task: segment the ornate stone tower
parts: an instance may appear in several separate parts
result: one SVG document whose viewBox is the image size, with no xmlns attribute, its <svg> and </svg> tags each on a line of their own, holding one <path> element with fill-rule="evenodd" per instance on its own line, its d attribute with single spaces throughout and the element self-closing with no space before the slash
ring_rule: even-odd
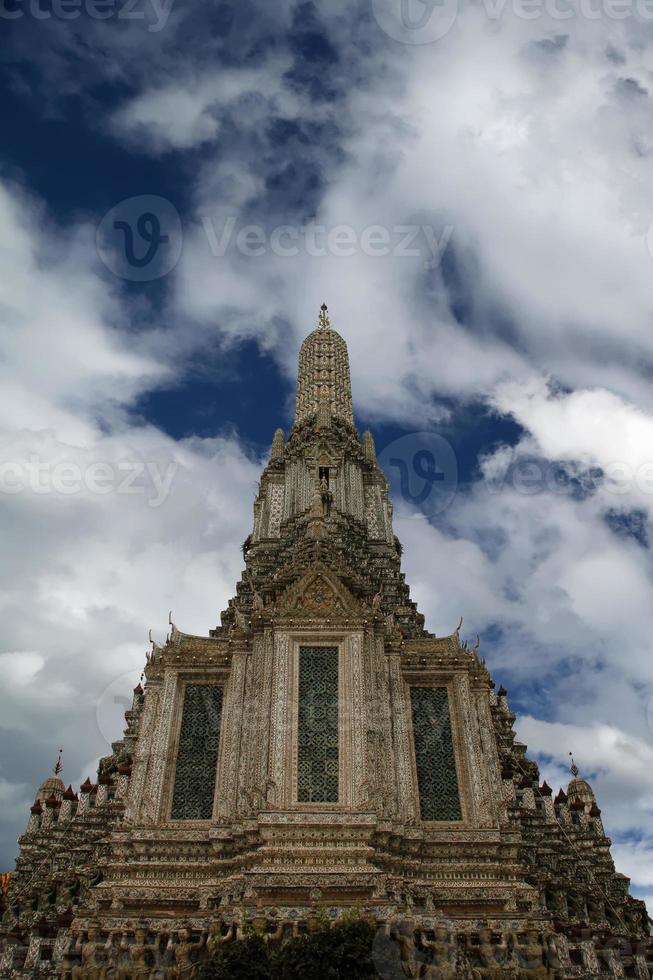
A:
<svg viewBox="0 0 653 980">
<path fill-rule="evenodd" d="M 206 953 L 207 934 L 216 929 L 230 940 L 251 923 L 274 942 L 308 929 L 324 911 L 334 920 L 355 906 L 380 924 L 375 955 L 380 975 L 485 978 L 630 976 L 648 978 L 648 921 L 643 904 L 628 895 L 628 880 L 615 871 L 592 789 L 576 775 L 555 800 L 516 736 L 505 690 L 496 690 L 478 650 L 461 641 L 458 630 L 440 639 L 426 631 L 404 580 L 387 487 L 369 431 L 360 439 L 354 426 L 347 349 L 322 308 L 317 329 L 301 345 L 295 421 L 287 440 L 278 429 L 254 506 L 253 531 L 244 544 L 245 571 L 220 625 L 207 636 L 186 635 L 173 625 L 165 647 L 154 645 L 147 659 L 144 688 L 137 687 L 124 736 L 101 763 L 96 784 L 87 779 L 77 794 L 54 777 L 38 795 L 24 836 L 2 929 L 0 976 L 121 976 L 191 976 Z"/>
</svg>

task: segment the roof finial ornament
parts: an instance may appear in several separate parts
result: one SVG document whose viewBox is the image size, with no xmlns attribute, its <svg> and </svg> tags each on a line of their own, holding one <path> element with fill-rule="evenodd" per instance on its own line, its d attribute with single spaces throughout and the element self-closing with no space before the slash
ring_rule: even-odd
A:
<svg viewBox="0 0 653 980">
<path fill-rule="evenodd" d="M 64 749 L 60 748 L 58 757 L 55 765 L 53 769 L 54 775 L 57 776 L 62 772 L 63 768 L 61 760 L 62 756 L 63 750 Z"/>
<path fill-rule="evenodd" d="M 579 774 L 579 770 L 574 760 L 572 752 L 569 752 L 569 757 L 570 755 L 571 761 L 570 772 L 574 778 L 578 778 Z"/>
<path fill-rule="evenodd" d="M 320 313 L 318 319 L 318 329 L 330 329 L 331 326 L 330 321 L 328 314 L 328 309 L 326 303 L 322 303 L 320 310 Z"/>
</svg>

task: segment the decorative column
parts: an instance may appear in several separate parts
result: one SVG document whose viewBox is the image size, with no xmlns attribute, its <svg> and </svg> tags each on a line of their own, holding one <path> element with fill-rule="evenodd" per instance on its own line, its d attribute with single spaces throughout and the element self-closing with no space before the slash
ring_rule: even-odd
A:
<svg viewBox="0 0 653 980">
<path fill-rule="evenodd" d="M 392 817 L 398 813 L 398 798 L 396 788 L 398 784 L 397 762 L 393 748 L 393 736 L 392 705 L 390 693 L 390 664 L 385 652 L 385 644 L 382 636 L 370 637 L 377 704 L 378 731 L 377 748 L 377 769 L 368 768 L 371 777 L 375 772 L 377 780 L 379 804 L 384 815 Z"/>
<path fill-rule="evenodd" d="M 481 721 L 489 722 L 487 718 L 478 717 L 478 700 L 470 690 L 470 678 L 468 673 L 456 673 L 454 680 L 454 689 L 459 710 L 462 715 L 462 728 L 467 756 L 465 760 L 471 792 L 472 811 L 470 815 L 473 825 L 481 827 L 489 827 L 496 823 L 490 801 L 491 795 L 488 774 L 492 767 L 498 769 L 498 759 L 488 744 L 483 745 L 481 739 Z M 480 709 L 485 706 L 485 699 Z M 483 753 L 485 748 L 488 754 Z"/>
<path fill-rule="evenodd" d="M 77 796 L 70 785 L 63 795 L 61 807 L 59 815 L 59 822 L 67 822 L 71 820 L 76 808 Z"/>
<path fill-rule="evenodd" d="M 124 800 L 128 794 L 130 777 L 132 772 L 132 766 L 128 763 L 123 763 L 118 766 L 118 774 L 115 795 L 116 800 Z"/>
<path fill-rule="evenodd" d="M 98 787 L 96 801 L 96 805 L 99 806 L 103 805 L 109 801 L 109 788 L 112 782 L 111 778 L 107 773 L 103 773 L 98 780 Z"/>
<path fill-rule="evenodd" d="M 46 829 L 56 822 L 58 815 L 58 810 L 61 804 L 57 798 L 52 795 L 45 802 L 45 810 L 41 822 L 41 830 Z"/>
<path fill-rule="evenodd" d="M 478 750 L 480 754 L 479 760 L 482 770 L 488 818 L 488 826 L 507 821 L 507 811 L 503 805 L 503 797 L 499 756 L 496 741 L 492 736 L 493 728 L 492 716 L 490 706 L 490 695 L 494 693 L 485 684 L 481 687 L 471 689 L 471 698 L 475 713 L 475 728 L 478 733 Z"/>
<path fill-rule="evenodd" d="M 246 673 L 248 654 L 245 648 L 234 650 L 232 657 L 231 670 L 225 689 L 217 784 L 217 819 L 221 822 L 233 820 L 237 814 L 239 764 L 241 741 L 241 727 L 243 720 Z"/>
<path fill-rule="evenodd" d="M 552 790 L 545 781 L 540 788 L 539 786 L 539 795 L 542 800 L 547 819 L 547 821 L 552 823 L 555 822 L 555 810 L 552 795 Z"/>
<path fill-rule="evenodd" d="M 41 818 L 43 811 L 40 801 L 37 800 L 30 809 L 30 816 L 26 830 L 26 833 L 32 833 L 39 829 L 41 821 Z"/>
<path fill-rule="evenodd" d="M 419 818 L 419 806 L 416 789 L 413 785 L 409 735 L 408 714 L 409 708 L 406 696 L 406 686 L 403 681 L 399 651 L 392 650 L 388 655 L 390 695 L 393 745 L 397 768 L 396 789 L 399 815 L 404 821 L 411 822 Z"/>
<path fill-rule="evenodd" d="M 125 818 L 128 822 L 137 823 L 141 820 L 141 812 L 144 800 L 146 780 L 150 763 L 150 748 L 153 742 L 159 711 L 162 686 L 161 679 L 149 679 L 146 685 L 143 711 L 140 721 L 138 737 L 135 744 L 130 785 L 126 800 Z"/>
<path fill-rule="evenodd" d="M 271 631 L 268 627 L 264 632 L 255 636 L 253 653 L 250 659 L 250 672 L 252 676 L 252 690 L 250 694 L 253 717 L 244 737 L 250 743 L 247 755 L 246 777 L 244 782 L 249 796 L 250 809 L 255 812 L 264 807 L 268 797 L 273 788 L 268 781 L 268 758 L 270 734 L 270 712 L 273 665 L 273 640 Z"/>
<path fill-rule="evenodd" d="M 366 753 L 367 732 L 369 725 L 363 655 L 363 637 L 361 633 L 352 633 L 349 637 L 346 647 L 349 653 L 350 677 L 350 726 L 351 764 L 350 769 L 352 784 L 348 798 L 355 808 L 365 802 L 365 792 L 363 788 L 367 782 Z"/>
<path fill-rule="evenodd" d="M 291 651 L 287 633 L 276 633 L 274 637 L 274 665 L 272 681 L 272 696 L 270 725 L 271 733 L 269 778 L 273 784 L 273 801 L 279 807 L 286 805 L 290 798 L 291 787 L 289 766 L 286 765 L 287 751 L 290 733 L 290 707 Z"/>
<path fill-rule="evenodd" d="M 242 701 L 240 708 L 240 717 L 238 721 L 239 736 L 237 774 L 234 802 L 234 809 L 240 815 L 248 816 L 251 806 L 246 794 L 250 787 L 248 780 L 250 758 L 259 751 L 256 741 L 256 714 L 254 693 L 257 689 L 260 679 L 257 675 L 256 668 L 259 664 L 260 645 L 257 637 L 254 644 L 255 649 L 253 653 L 246 652 L 244 659 L 244 671 Z"/>
<path fill-rule="evenodd" d="M 139 816 L 139 822 L 154 823 L 159 820 L 162 801 L 162 793 L 169 752 L 171 728 L 177 682 L 177 672 L 168 668 L 165 672 L 151 745 L 151 752 L 148 760 L 147 773 Z"/>
<path fill-rule="evenodd" d="M 95 788 L 88 777 L 80 787 L 80 797 L 77 812 L 77 816 L 81 816 L 89 810 L 92 805 L 91 795 Z"/>
</svg>

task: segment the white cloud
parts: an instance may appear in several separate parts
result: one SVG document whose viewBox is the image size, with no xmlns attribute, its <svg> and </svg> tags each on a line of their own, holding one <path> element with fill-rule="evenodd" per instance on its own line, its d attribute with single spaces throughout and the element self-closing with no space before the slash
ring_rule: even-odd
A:
<svg viewBox="0 0 653 980">
<path fill-rule="evenodd" d="M 169 367 L 157 363 L 137 341 L 127 345 L 112 325 L 120 316 L 119 298 L 94 275 L 93 262 L 95 254 L 89 230 L 83 227 L 66 236 L 48 227 L 48 218 L 17 185 L 0 183 L 0 255 L 3 261 L 0 282 L 0 334 L 3 354 L 0 367 L 0 429 L 10 436 L 21 430 L 52 430 L 61 439 L 84 444 L 93 438 L 95 411 L 110 415 L 112 406 L 128 402 L 139 393 L 143 384 L 154 383 L 168 374 Z"/>
<path fill-rule="evenodd" d="M 653 842 L 650 838 L 639 841 L 624 841 L 615 843 L 612 852 L 617 868 L 633 880 L 637 881 L 639 887 L 643 889 L 648 888 L 652 891 L 642 896 L 647 903 L 649 910 L 653 909 Z"/>
<path fill-rule="evenodd" d="M 4 680 L 10 687 L 14 685 L 23 686 L 32 683 L 37 675 L 44 665 L 44 659 L 40 654 L 28 651 L 0 653 L 0 671 Z"/>
<path fill-rule="evenodd" d="M 551 392 L 543 378 L 530 378 L 521 382 L 513 382 L 499 386 L 492 397 L 492 401 L 501 412 L 512 415 L 530 434 L 532 447 L 548 458 L 578 462 L 599 467 L 606 473 L 601 495 L 606 505 L 623 506 L 623 502 L 653 512 L 653 413 L 645 411 L 610 391 L 603 389 L 581 390 L 556 395 Z"/>
<path fill-rule="evenodd" d="M 255 69 L 214 70 L 201 76 L 182 79 L 141 92 L 114 113 L 111 124 L 115 132 L 122 136 L 135 141 L 147 151 L 163 151 L 169 149 L 188 149 L 215 141 L 220 133 L 220 117 L 227 109 L 235 111 L 240 126 L 253 126 L 264 121 L 272 106 L 287 116 L 296 113 L 296 99 L 283 86 L 282 77 L 289 64 L 287 60 L 276 58 Z"/>
</svg>

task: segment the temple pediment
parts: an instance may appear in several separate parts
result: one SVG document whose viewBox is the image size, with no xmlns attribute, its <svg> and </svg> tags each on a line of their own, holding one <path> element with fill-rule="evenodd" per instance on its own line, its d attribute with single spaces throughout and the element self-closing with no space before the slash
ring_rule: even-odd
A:
<svg viewBox="0 0 653 980">
<path fill-rule="evenodd" d="M 360 604 L 335 573 L 323 566 L 319 565 L 313 567 L 292 584 L 282 596 L 277 608 L 277 613 L 283 618 L 294 618 L 299 614 L 304 614 L 309 617 L 318 616 L 329 616 L 333 618 L 353 618 L 364 617 L 369 611 Z"/>
</svg>

